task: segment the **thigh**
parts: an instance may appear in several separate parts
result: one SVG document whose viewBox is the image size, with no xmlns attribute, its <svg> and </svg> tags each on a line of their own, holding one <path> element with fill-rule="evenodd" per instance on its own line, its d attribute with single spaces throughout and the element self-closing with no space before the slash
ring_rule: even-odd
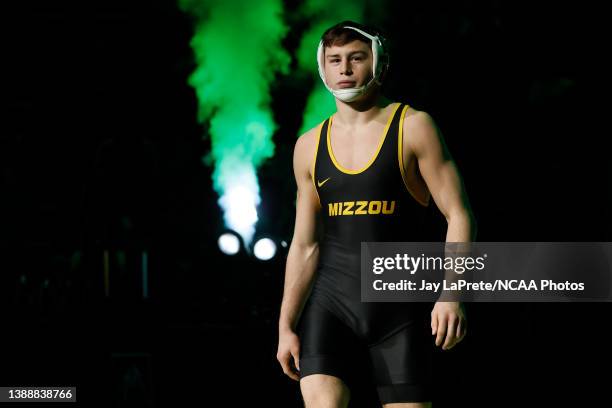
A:
<svg viewBox="0 0 612 408">
<path fill-rule="evenodd" d="M 432 404 L 430 400 L 429 402 L 406 403 L 393 403 L 383 404 L 383 408 L 432 408 Z"/>
<path fill-rule="evenodd" d="M 343 408 L 347 406 L 350 399 L 350 390 L 344 381 L 337 377 L 324 374 L 313 374 L 305 377 L 300 380 L 300 388 L 304 402 L 306 407 L 320 407 L 322 406 Z"/>
<path fill-rule="evenodd" d="M 300 340 L 300 379 L 315 374 L 324 374 L 338 377 L 347 384 L 350 384 L 356 367 L 356 363 L 366 355 L 367 349 L 362 346 L 358 337 L 340 318 L 331 312 L 316 298 L 312 298 L 307 302 L 297 327 L 297 333 Z"/>
</svg>

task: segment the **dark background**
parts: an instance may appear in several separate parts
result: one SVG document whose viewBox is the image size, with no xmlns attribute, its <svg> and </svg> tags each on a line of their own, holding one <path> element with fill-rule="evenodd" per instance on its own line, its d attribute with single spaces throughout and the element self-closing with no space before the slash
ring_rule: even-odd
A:
<svg viewBox="0 0 612 408">
<path fill-rule="evenodd" d="M 196 118 L 197 100 L 186 80 L 194 65 L 191 50 L 192 21 L 170 1 L 18 2 L 3 12 L 3 51 L 5 112 L 0 139 L 0 270 L 3 325 L 0 386 L 76 385 L 79 406 L 140 407 L 243 405 L 300 407 L 299 385 L 284 376 L 276 359 L 278 310 L 281 300 L 286 248 L 271 262 L 260 262 L 244 254 L 230 258 L 219 253 L 215 240 L 223 228 L 208 168 L 200 160 L 210 147 Z M 507 1 L 393 2 L 369 7 L 390 36 L 393 67 L 386 88 L 388 96 L 429 112 L 438 124 L 462 174 L 479 227 L 478 241 L 611 241 L 611 175 L 604 132 L 596 125 L 598 46 L 595 18 L 598 12 L 583 2 L 569 6 L 554 2 L 523 4 Z M 577 401 L 590 405 L 607 395 L 603 371 L 610 356 L 606 334 L 611 304 L 467 303 L 470 333 L 458 348 L 436 354 L 437 406 L 559 406 Z M 293 228 L 295 185 L 290 161 L 302 111 L 313 78 L 294 84 L 290 75 L 278 77 L 272 88 L 274 115 L 280 127 L 274 138 L 277 154 L 259 170 L 263 196 L 258 231 L 290 242 Z M 292 52 L 309 23 L 293 13 L 299 2 L 286 1 L 287 19 L 292 28 L 284 42 Z M 150 297 L 141 298 L 140 258 L 143 250 L 149 255 Z M 104 296 L 103 251 L 110 251 L 110 296 Z M 445 226 L 437 208 L 431 210 L 435 238 L 444 239 Z M 351 406 L 374 406 L 367 391 L 359 390 Z"/>
</svg>

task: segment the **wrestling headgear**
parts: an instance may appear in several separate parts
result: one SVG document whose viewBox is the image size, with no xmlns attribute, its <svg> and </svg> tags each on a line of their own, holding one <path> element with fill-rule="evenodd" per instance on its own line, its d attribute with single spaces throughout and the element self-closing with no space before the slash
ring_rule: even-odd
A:
<svg viewBox="0 0 612 408">
<path fill-rule="evenodd" d="M 367 38 L 371 40 L 372 53 L 373 59 L 373 77 L 368 83 L 360 87 L 333 89 L 326 83 L 324 68 L 324 49 L 323 38 L 319 43 L 317 53 L 318 70 L 321 78 L 327 89 L 337 98 L 345 102 L 351 102 L 367 92 L 374 84 L 382 85 L 382 80 L 389 66 L 389 56 L 385 46 L 383 44 L 385 40 L 380 33 L 369 33 L 361 29 L 347 24 L 340 27 L 354 30 Z"/>
</svg>

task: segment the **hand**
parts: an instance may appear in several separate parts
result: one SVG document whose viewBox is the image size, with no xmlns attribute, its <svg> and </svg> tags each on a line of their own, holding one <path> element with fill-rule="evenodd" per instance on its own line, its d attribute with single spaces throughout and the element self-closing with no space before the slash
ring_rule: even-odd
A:
<svg viewBox="0 0 612 408">
<path fill-rule="evenodd" d="M 432 335 L 436 335 L 435 343 L 437 347 L 442 344 L 442 350 L 449 350 L 461 341 L 465 336 L 467 332 L 467 321 L 464 308 L 461 302 L 444 302 L 440 301 L 435 303 L 431 315 L 431 321 Z"/>
<path fill-rule="evenodd" d="M 295 381 L 299 381 L 299 352 L 300 344 L 298 336 L 290 330 L 279 331 L 279 342 L 277 354 L 277 359 L 280 363 L 285 374 Z"/>
</svg>

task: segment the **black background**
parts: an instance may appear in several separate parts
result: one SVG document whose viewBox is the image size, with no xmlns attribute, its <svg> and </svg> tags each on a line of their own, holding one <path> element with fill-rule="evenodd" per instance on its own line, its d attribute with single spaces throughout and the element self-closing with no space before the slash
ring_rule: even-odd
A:
<svg viewBox="0 0 612 408">
<path fill-rule="evenodd" d="M 0 270 L 3 325 L 0 386 L 77 385 L 78 405 L 115 407 L 247 405 L 297 407 L 301 403 L 297 384 L 284 376 L 276 359 L 277 321 L 281 297 L 286 249 L 268 263 L 244 255 L 224 257 L 215 242 L 223 228 L 210 177 L 212 169 L 201 163 L 211 144 L 196 119 L 197 100 L 186 79 L 195 66 L 189 45 L 194 22 L 171 1 L 106 1 L 19 2 L 2 12 L 5 115 L 0 136 Z M 430 113 L 442 131 L 462 175 L 477 220 L 479 241 L 610 241 L 610 168 L 605 134 L 597 124 L 599 105 L 598 56 L 602 54 L 596 11 L 586 3 L 567 5 L 550 2 L 524 4 L 506 1 L 394 2 L 366 5 L 366 15 L 376 17 L 391 39 L 392 71 L 385 89 L 388 96 Z M 456 349 L 436 354 L 437 406 L 531 406 L 592 405 L 605 396 L 609 303 L 467 304 L 471 332 Z M 279 129 L 275 135 L 276 155 L 259 170 L 263 198 L 258 231 L 290 242 L 293 229 L 295 186 L 291 165 L 293 148 L 308 90 L 316 79 L 293 72 L 272 83 L 273 109 Z M 286 19 L 291 28 L 283 43 L 292 53 L 309 22 L 296 15 L 297 1 L 286 1 Z M 142 300 L 140 285 L 140 255 L 145 249 L 149 256 L 150 297 Z M 103 251 L 110 250 L 111 296 L 104 296 Z M 431 209 L 437 239 L 444 239 L 445 225 L 437 209 Z M 376 406 L 364 387 L 350 406 Z M 116 253 L 125 253 L 126 268 L 119 268 Z"/>
</svg>

